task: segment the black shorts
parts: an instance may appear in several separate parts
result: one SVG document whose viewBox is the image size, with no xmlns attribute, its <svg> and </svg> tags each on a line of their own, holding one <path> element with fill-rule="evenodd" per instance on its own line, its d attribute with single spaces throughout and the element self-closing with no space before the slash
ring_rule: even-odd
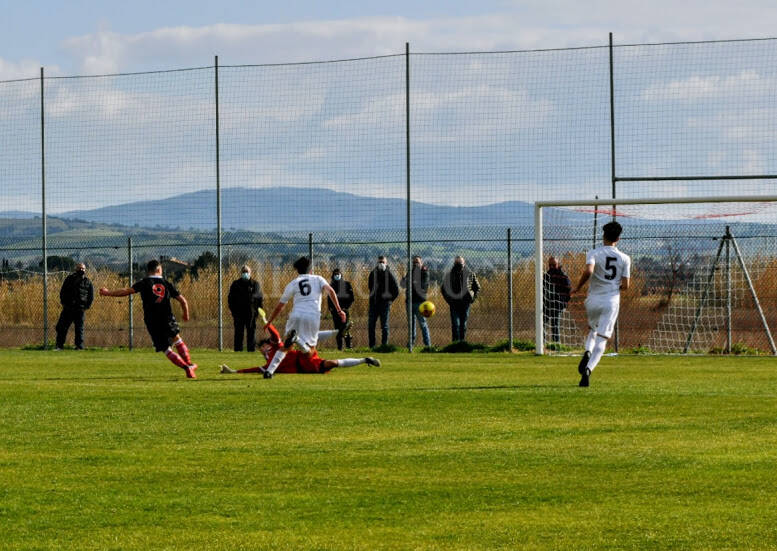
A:
<svg viewBox="0 0 777 551">
<path fill-rule="evenodd" d="M 146 326 L 153 343 L 156 352 L 160 352 L 165 351 L 172 343 L 173 338 L 180 333 L 180 328 L 175 318 L 172 318 L 161 322 L 146 320 Z"/>
</svg>

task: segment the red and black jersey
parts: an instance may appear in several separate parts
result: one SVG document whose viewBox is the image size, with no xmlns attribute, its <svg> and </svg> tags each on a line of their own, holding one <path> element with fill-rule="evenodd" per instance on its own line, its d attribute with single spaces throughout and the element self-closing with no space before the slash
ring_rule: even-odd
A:
<svg viewBox="0 0 777 551">
<path fill-rule="evenodd" d="M 144 320 L 149 323 L 163 322 L 174 318 L 171 306 L 170 299 L 178 297 L 180 294 L 174 285 L 160 276 L 149 276 L 133 284 L 132 288 L 141 295 L 144 311 Z"/>
</svg>

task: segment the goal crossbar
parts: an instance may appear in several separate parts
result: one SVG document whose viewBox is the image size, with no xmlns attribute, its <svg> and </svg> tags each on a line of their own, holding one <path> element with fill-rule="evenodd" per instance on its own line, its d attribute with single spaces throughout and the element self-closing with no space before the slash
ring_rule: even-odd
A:
<svg viewBox="0 0 777 551">
<path fill-rule="evenodd" d="M 535 353 L 543 356 L 544 350 L 543 289 L 543 270 L 544 262 L 543 239 L 543 208 L 551 207 L 600 206 L 637 205 L 725 203 L 744 203 L 777 202 L 777 195 L 759 195 L 755 196 L 719 196 L 697 197 L 652 197 L 635 199 L 599 198 L 592 200 L 546 200 L 534 202 L 535 259 Z"/>
</svg>

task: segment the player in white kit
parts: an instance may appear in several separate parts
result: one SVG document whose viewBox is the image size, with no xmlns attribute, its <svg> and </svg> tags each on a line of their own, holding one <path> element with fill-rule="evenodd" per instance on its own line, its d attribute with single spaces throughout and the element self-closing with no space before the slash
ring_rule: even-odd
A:
<svg viewBox="0 0 777 551">
<path fill-rule="evenodd" d="M 620 300 L 620 291 L 628 289 L 630 282 L 631 258 L 616 248 L 623 227 L 617 222 L 613 221 L 603 225 L 603 245 L 595 248 L 587 253 L 585 270 L 571 293 L 575 294 L 591 279 L 585 306 L 590 330 L 585 341 L 585 351 L 578 367 L 581 378 L 579 386 L 588 387 L 590 375 L 600 360 L 606 348 L 607 342 L 612 335 L 619 312 Z"/>
<path fill-rule="evenodd" d="M 311 263 L 308 257 L 300 257 L 293 265 L 299 275 L 286 286 L 278 304 L 265 323 L 265 330 L 280 313 L 289 301 L 293 299 L 293 306 L 286 324 L 284 345 L 277 350 L 264 373 L 264 378 L 271 378 L 285 356 L 288 349 L 296 342 L 306 356 L 314 354 L 318 339 L 320 323 L 322 294 L 326 291 L 335 307 L 338 314 L 344 323 L 347 316 L 340 306 L 337 295 L 333 289 L 323 277 L 309 273 Z"/>
</svg>

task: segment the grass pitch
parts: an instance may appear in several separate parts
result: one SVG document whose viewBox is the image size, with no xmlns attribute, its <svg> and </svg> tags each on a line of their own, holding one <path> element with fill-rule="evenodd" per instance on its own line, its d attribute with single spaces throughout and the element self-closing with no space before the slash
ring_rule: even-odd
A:
<svg viewBox="0 0 777 551">
<path fill-rule="evenodd" d="M 325 376 L 279 375 L 268 381 L 256 375 L 219 375 L 218 363 L 246 368 L 257 356 L 196 350 L 199 380 L 188 380 L 161 355 L 143 351 L 0 352 L 0 547 L 7 549 L 767 549 L 777 548 L 777 360 L 769 358 L 606 357 L 595 371 L 590 389 L 577 388 L 576 359 L 499 354 L 392 354 L 381 357 L 385 367 L 337 369 Z"/>
</svg>

